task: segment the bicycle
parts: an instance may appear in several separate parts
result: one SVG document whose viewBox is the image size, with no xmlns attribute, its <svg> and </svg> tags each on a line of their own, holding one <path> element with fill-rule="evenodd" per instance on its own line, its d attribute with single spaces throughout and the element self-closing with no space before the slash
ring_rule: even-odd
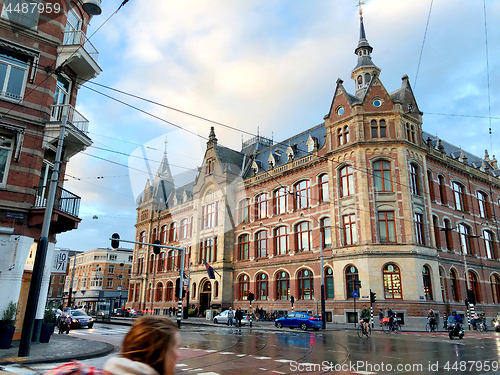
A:
<svg viewBox="0 0 500 375">
<path fill-rule="evenodd" d="M 384 320 L 382 326 L 384 333 L 388 334 L 394 331 L 396 333 L 401 333 L 401 326 L 399 322 L 395 316 L 393 319 L 392 327 L 391 324 L 389 322 L 389 318 L 384 318 Z"/>
<path fill-rule="evenodd" d="M 438 326 L 437 322 L 435 320 L 432 324 L 430 321 L 430 319 L 428 319 L 428 321 L 426 325 L 426 331 L 427 333 L 438 332 L 439 329 Z"/>
<path fill-rule="evenodd" d="M 478 330 L 481 332 L 486 331 L 487 331 L 487 327 L 485 321 L 481 320 L 482 321 L 478 321 L 476 325 Z"/>
<path fill-rule="evenodd" d="M 369 324 L 368 325 L 368 330 L 366 330 L 366 323 L 362 320 L 361 319 L 357 328 L 357 334 L 359 338 L 362 338 L 364 334 L 368 339 L 370 337 L 371 333 L 371 328 Z"/>
</svg>

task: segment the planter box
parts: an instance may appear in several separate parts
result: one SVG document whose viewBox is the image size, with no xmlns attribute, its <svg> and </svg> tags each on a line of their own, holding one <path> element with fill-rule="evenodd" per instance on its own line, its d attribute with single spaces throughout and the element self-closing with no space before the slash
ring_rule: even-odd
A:
<svg viewBox="0 0 500 375">
<path fill-rule="evenodd" d="M 0 349 L 9 349 L 11 346 L 13 338 L 15 331 L 15 327 L 13 326 L 0 326 Z"/>
<path fill-rule="evenodd" d="M 52 334 L 53 334 L 55 325 L 54 323 L 42 323 L 42 326 L 40 336 L 40 343 L 48 343 Z"/>
</svg>

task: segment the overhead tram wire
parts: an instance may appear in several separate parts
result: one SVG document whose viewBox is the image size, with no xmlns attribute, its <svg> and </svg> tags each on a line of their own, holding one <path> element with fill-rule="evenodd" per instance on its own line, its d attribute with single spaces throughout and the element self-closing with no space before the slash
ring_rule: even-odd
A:
<svg viewBox="0 0 500 375">
<path fill-rule="evenodd" d="M 419 58 L 416 73 L 413 89 L 415 92 L 416 88 L 418 77 L 419 70 L 422 57 L 426 38 L 426 36 L 429 24 L 432 8 L 433 4 L 433 0 L 431 0 L 428 16 L 423 39 Z"/>
<path fill-rule="evenodd" d="M 483 0 L 484 22 L 485 40 L 486 62 L 487 84 L 488 104 L 489 126 L 490 148 L 490 153 L 493 153 L 492 136 L 491 113 L 491 102 L 490 87 L 489 64 L 488 38 L 487 29 L 487 20 L 486 7 L 485 0 Z"/>
</svg>

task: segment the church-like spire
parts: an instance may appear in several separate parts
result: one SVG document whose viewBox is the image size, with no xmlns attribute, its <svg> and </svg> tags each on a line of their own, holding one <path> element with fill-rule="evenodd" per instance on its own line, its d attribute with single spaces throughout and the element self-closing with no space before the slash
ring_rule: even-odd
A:
<svg viewBox="0 0 500 375">
<path fill-rule="evenodd" d="M 211 127 L 209 135 L 209 141 L 207 143 L 207 148 L 213 146 L 217 145 L 217 139 L 215 135 L 214 127 Z"/>
<path fill-rule="evenodd" d="M 166 180 L 173 180 L 171 172 L 169 165 L 167 154 L 167 147 L 168 141 L 166 135 L 165 139 L 164 144 L 165 142 L 165 147 L 163 157 L 157 172 L 156 177 Z"/>
<path fill-rule="evenodd" d="M 380 70 L 373 62 L 371 58 L 371 53 L 373 49 L 367 41 L 363 19 L 363 15 L 361 7 L 364 3 L 359 0 L 358 7 L 359 5 L 360 23 L 360 37 L 357 48 L 355 49 L 355 53 L 358 57 L 358 61 L 356 66 L 352 72 L 352 77 L 355 81 L 356 89 L 356 95 L 365 93 L 363 92 L 369 84 L 374 74 L 378 74 Z"/>
</svg>

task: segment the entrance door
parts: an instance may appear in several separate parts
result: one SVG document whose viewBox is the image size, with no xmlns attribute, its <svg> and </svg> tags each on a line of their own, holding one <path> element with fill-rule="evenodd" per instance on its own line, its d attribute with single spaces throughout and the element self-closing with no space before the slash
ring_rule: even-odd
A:
<svg viewBox="0 0 500 375">
<path fill-rule="evenodd" d="M 210 281 L 206 281 L 203 285 L 202 289 L 200 293 L 200 313 L 203 314 L 206 310 L 210 308 L 211 298 L 211 285 Z"/>
</svg>

